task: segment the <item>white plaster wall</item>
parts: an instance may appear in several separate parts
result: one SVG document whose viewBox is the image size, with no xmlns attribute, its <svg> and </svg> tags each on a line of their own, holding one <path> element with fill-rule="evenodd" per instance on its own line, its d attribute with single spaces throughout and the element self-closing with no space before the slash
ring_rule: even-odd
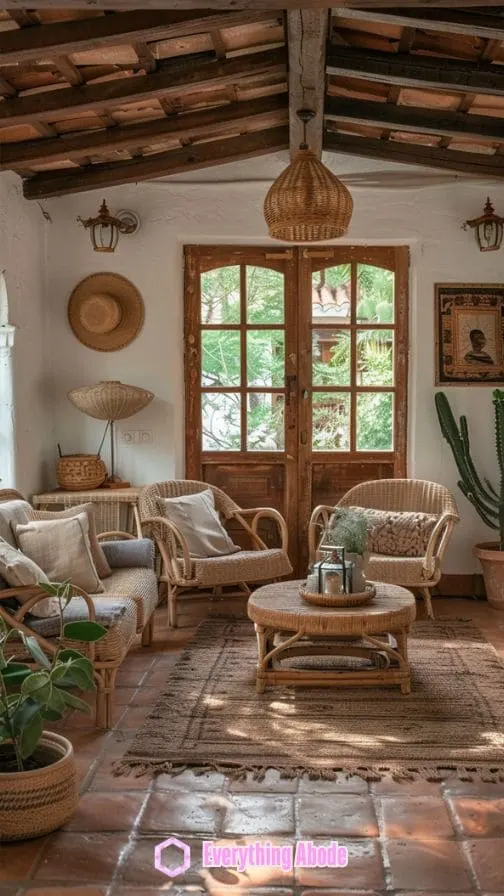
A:
<svg viewBox="0 0 504 896">
<path fill-rule="evenodd" d="M 26 202 L 23 198 L 20 178 L 11 173 L 1 173 L 0 178 L 0 268 L 4 273 L 9 309 L 9 322 L 16 327 L 14 348 L 12 352 L 15 452 L 14 470 L 12 477 L 0 467 L 1 487 L 16 487 L 27 496 L 50 482 L 53 450 L 53 417 L 49 394 L 46 388 L 46 374 L 49 358 L 47 327 L 49 323 L 45 310 L 45 220 L 38 204 Z"/>
<path fill-rule="evenodd" d="M 154 437 L 153 445 L 118 445 L 118 471 L 137 484 L 183 475 L 183 245 L 193 243 L 268 243 L 261 207 L 268 183 L 177 183 L 157 182 L 65 197 L 44 202 L 54 222 L 48 228 L 48 301 L 51 316 L 50 335 L 51 370 L 45 386 L 54 410 L 55 433 L 65 452 L 97 449 L 103 426 L 76 411 L 64 396 L 70 388 L 114 378 L 151 389 L 157 397 L 151 406 L 121 425 L 122 429 L 152 429 Z M 439 481 L 454 490 L 462 515 L 445 564 L 448 572 L 471 572 L 475 567 L 471 554 L 472 544 L 491 535 L 457 488 L 456 471 L 449 447 L 441 438 L 434 406 L 434 282 L 503 282 L 504 252 L 479 253 L 473 233 L 461 230 L 462 221 L 480 214 L 488 191 L 498 211 L 504 209 L 504 186 L 457 181 L 427 188 L 403 189 L 352 188 L 356 207 L 346 243 L 408 244 L 411 248 L 411 350 L 409 410 L 409 475 Z M 67 321 L 66 308 L 70 292 L 80 279 L 94 271 L 113 270 L 131 279 L 143 294 L 146 310 L 145 326 L 139 337 L 123 351 L 104 354 L 87 349 L 74 338 Z M 468 413 L 474 457 L 485 475 L 495 478 L 490 387 L 468 387 L 447 389 L 455 413 Z M 122 237 L 114 255 L 102 256 L 92 252 L 87 232 L 77 226 L 76 215 L 94 215 L 104 195 L 111 209 L 133 208 L 143 220 L 139 234 Z M 266 168 L 243 162 L 238 169 L 241 177 L 262 178 Z M 351 172 L 353 159 L 331 157 L 333 169 Z M 277 173 L 286 162 L 278 155 L 265 174 Z M 368 171 L 376 167 L 371 163 L 354 165 L 353 171 Z M 227 172 L 218 169 L 221 179 Z"/>
</svg>

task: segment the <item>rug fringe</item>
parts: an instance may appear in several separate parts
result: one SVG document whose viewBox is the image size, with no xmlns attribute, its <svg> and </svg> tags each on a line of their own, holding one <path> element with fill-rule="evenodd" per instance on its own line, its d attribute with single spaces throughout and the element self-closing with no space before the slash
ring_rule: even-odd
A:
<svg viewBox="0 0 504 896">
<path fill-rule="evenodd" d="M 197 776 L 213 772 L 220 773 L 236 781 L 243 781 L 249 776 L 255 781 L 262 782 L 269 770 L 277 771 L 282 779 L 291 779 L 306 776 L 311 780 L 322 780 L 333 781 L 342 776 L 346 779 L 356 776 L 368 782 L 379 781 L 388 776 L 398 783 L 419 780 L 425 780 L 431 782 L 440 782 L 448 778 L 455 778 L 461 781 L 471 782 L 476 780 L 485 783 L 504 783 L 504 766 L 452 766 L 446 765 L 424 766 L 396 766 L 392 764 L 372 766 L 363 766 L 351 763 L 332 768 L 317 768 L 308 766 L 272 765 L 238 765 L 231 762 L 194 765 L 179 762 L 132 759 L 117 760 L 112 769 L 114 777 L 128 776 L 137 778 L 149 775 L 171 774 L 176 776 L 188 770 Z"/>
</svg>

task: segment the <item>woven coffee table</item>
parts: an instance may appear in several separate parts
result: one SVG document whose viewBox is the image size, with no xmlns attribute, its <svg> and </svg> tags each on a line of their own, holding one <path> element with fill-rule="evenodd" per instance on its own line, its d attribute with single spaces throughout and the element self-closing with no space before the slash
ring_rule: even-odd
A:
<svg viewBox="0 0 504 896">
<path fill-rule="evenodd" d="M 346 687 L 355 686 L 399 686 L 403 695 L 411 692 L 411 673 L 407 651 L 407 639 L 409 628 L 416 615 L 414 595 L 403 587 L 375 582 L 376 596 L 371 603 L 360 607 L 340 608 L 319 607 L 306 603 L 299 594 L 300 580 L 265 585 L 254 591 L 248 600 L 248 616 L 254 621 L 258 645 L 257 690 L 261 694 L 267 685 L 292 685 Z M 282 661 L 295 656 L 322 657 L 352 657 L 353 665 L 336 667 L 332 660 L 316 667 L 281 667 Z M 368 660 L 367 667 L 355 662 L 355 658 Z"/>
</svg>

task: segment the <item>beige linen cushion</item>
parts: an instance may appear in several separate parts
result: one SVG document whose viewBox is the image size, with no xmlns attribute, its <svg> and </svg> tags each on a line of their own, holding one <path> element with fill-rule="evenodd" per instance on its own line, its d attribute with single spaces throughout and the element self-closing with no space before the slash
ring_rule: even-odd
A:
<svg viewBox="0 0 504 896">
<path fill-rule="evenodd" d="M 92 557 L 99 577 L 101 579 L 111 575 L 111 570 L 97 536 L 95 518 L 95 509 L 93 504 L 89 502 L 59 511 L 31 510 L 29 517 L 30 520 L 52 520 L 73 518 L 81 513 L 86 513 L 88 518 L 89 530 L 89 539 Z"/>
<path fill-rule="evenodd" d="M 4 539 L 0 537 L 0 575 L 7 584 L 13 587 L 37 585 L 39 582 L 48 583 L 48 578 L 41 568 L 32 560 L 13 547 Z M 32 615 L 43 618 L 57 614 L 59 610 L 57 598 L 48 597 L 37 604 L 29 611 Z M 20 593 L 15 597 L 21 604 L 30 599 L 32 594 L 25 597 Z"/>
<path fill-rule="evenodd" d="M 367 548 L 369 552 L 391 556 L 421 557 L 425 555 L 430 537 L 439 517 L 435 514 L 429 514 L 421 512 L 397 512 L 359 507 L 350 508 L 365 514 L 370 526 Z"/>
<path fill-rule="evenodd" d="M 161 514 L 167 518 L 180 530 L 187 540 L 190 554 L 194 558 L 205 558 L 230 554 L 242 550 L 235 545 L 222 525 L 215 507 L 213 493 L 210 488 L 201 492 L 172 498 L 158 498 L 158 504 Z"/>
<path fill-rule="evenodd" d="M 41 567 L 52 582 L 60 582 L 70 579 L 73 584 L 91 593 L 99 593 L 105 591 L 100 580 L 91 554 L 88 517 L 84 512 L 71 518 L 45 521 L 32 521 L 25 524 L 15 526 L 15 533 L 20 549 Z"/>
</svg>

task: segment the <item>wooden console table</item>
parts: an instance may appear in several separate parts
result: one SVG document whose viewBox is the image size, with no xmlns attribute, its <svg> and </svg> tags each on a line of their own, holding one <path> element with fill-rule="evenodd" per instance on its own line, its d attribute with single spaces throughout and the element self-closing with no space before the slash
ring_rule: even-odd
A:
<svg viewBox="0 0 504 896">
<path fill-rule="evenodd" d="M 142 487 L 130 487 L 121 489 L 96 489 L 85 491 L 67 491 L 60 489 L 41 494 L 33 495 L 32 502 L 35 508 L 48 510 L 55 509 L 59 506 L 65 509 L 84 503 L 91 502 L 96 506 L 96 525 L 98 533 L 114 530 L 118 530 L 130 532 L 141 537 L 142 533 L 138 503 Z"/>
</svg>

